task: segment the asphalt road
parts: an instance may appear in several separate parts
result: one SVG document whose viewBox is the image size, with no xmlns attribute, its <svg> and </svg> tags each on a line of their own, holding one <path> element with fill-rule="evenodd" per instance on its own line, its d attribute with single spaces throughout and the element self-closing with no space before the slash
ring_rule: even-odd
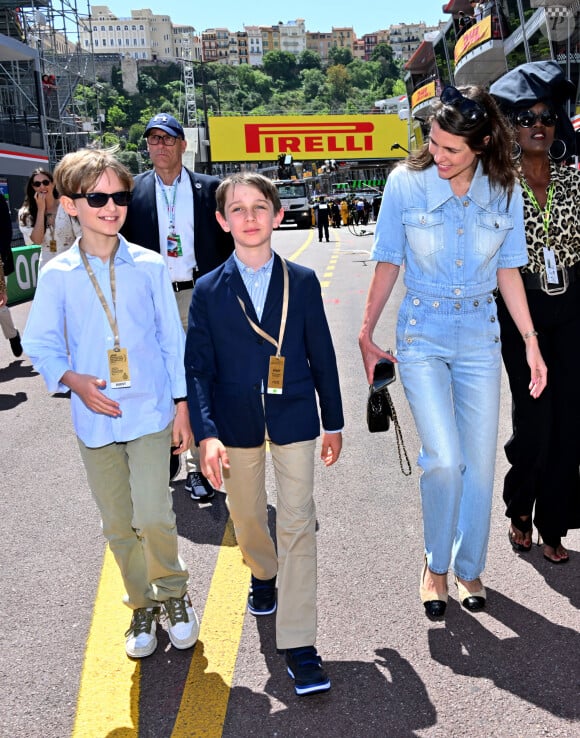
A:
<svg viewBox="0 0 580 738">
<path fill-rule="evenodd" d="M 572 558 L 567 566 L 550 566 L 536 545 L 528 555 L 515 555 L 509 546 L 501 496 L 502 479 L 507 467 L 502 446 L 510 434 L 510 399 L 504 383 L 496 472 L 496 487 L 488 561 L 484 579 L 488 592 L 488 610 L 475 616 L 460 608 L 453 588 L 445 622 L 433 624 L 425 618 L 418 594 L 422 552 L 422 529 L 416 465 L 418 441 L 399 381 L 392 392 L 414 471 L 410 479 L 401 475 L 393 433 L 370 435 L 365 428 L 366 385 L 356 339 L 372 266 L 367 259 L 373 236 L 356 236 L 343 229 L 331 231 L 331 244 L 319 244 L 316 237 L 295 259 L 318 272 L 338 355 L 346 417 L 343 456 L 331 470 L 316 465 L 316 495 L 319 525 L 319 648 L 333 683 L 329 694 L 298 699 L 274 645 L 273 619 L 245 616 L 232 678 L 204 670 L 203 650 L 212 638 L 212 623 L 204 620 L 206 643 L 198 642 L 193 663 L 191 652 L 175 652 L 162 634 L 157 654 L 135 666 L 130 689 L 114 667 L 101 666 L 107 684 L 130 705 L 130 719 L 75 733 L 90 738 L 168 738 L 173 735 L 189 670 L 199 667 L 197 701 L 187 709 L 202 711 L 206 702 L 230 696 L 222 725 L 211 721 L 194 735 L 246 738 L 252 736 L 395 737 L 570 737 L 580 735 L 580 532 L 574 530 L 566 540 Z M 7 341 L 0 340 L 0 407 L 2 423 L 2 465 L 0 577 L 0 735 L 9 738 L 62 738 L 73 734 L 87 638 L 93 617 L 105 547 L 96 508 L 91 500 L 71 424 L 67 398 L 50 396 L 26 357 L 14 360 Z M 204 507 L 193 503 L 184 492 L 182 477 L 173 488 L 182 554 L 191 572 L 191 595 L 199 614 L 204 613 L 228 517 L 222 493 Z M 304 231 L 282 230 L 274 234 L 274 246 L 283 256 L 295 255 L 310 234 Z M 376 333 L 385 347 L 394 345 L 395 308 L 390 306 Z M 13 307 L 16 324 L 23 329 L 29 305 Z M 88 693 L 97 711 L 106 707 L 96 685 Z M 106 604 L 112 614 L 124 608 L 116 598 Z M 274 517 L 275 493 L 271 475 L 269 486 Z M 227 600 L 228 585 L 220 587 Z"/>
</svg>

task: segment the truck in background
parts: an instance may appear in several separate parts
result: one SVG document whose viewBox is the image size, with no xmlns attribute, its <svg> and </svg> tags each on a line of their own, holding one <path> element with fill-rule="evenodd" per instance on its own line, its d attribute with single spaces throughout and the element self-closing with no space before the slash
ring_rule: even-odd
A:
<svg viewBox="0 0 580 738">
<path fill-rule="evenodd" d="M 295 225 L 300 229 L 306 229 L 311 227 L 312 223 L 312 217 L 310 201 L 311 192 L 309 182 L 305 180 L 292 179 L 290 180 L 274 180 L 274 183 L 278 190 L 284 212 L 283 220 L 281 225 Z"/>
</svg>

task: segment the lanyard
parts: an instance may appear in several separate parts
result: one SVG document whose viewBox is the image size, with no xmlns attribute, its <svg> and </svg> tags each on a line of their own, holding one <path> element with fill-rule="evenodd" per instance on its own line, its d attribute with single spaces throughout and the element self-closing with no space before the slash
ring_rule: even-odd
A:
<svg viewBox="0 0 580 738">
<path fill-rule="evenodd" d="M 251 327 L 256 333 L 276 347 L 276 356 L 280 358 L 287 318 L 289 298 L 289 280 L 287 266 L 285 261 L 282 257 L 281 261 L 283 270 L 283 281 L 284 285 L 281 321 L 278 340 L 277 341 L 256 324 L 247 314 L 246 307 L 242 299 L 238 295 L 238 300 L 247 319 Z"/>
<path fill-rule="evenodd" d="M 166 205 L 169 223 L 169 234 L 172 235 L 175 233 L 175 207 L 177 191 L 177 188 L 181 180 L 181 172 L 170 187 L 172 188 L 172 201 L 170 204 L 166 191 L 166 187 L 159 176 L 157 174 L 157 180 L 163 196 Z"/>
<path fill-rule="evenodd" d="M 521 182 L 522 188 L 529 197 L 532 203 L 536 208 L 540 214 L 542 219 L 543 228 L 546 238 L 546 244 L 549 245 L 549 229 L 552 205 L 555 186 L 553 180 L 550 184 L 548 189 L 547 200 L 545 208 L 542 208 L 525 178 L 521 178 Z"/>
<path fill-rule="evenodd" d="M 119 351 L 120 347 L 118 325 L 116 315 L 116 282 L 114 264 L 114 260 L 120 244 L 118 242 L 110 256 L 109 265 L 109 269 L 113 307 L 115 311 L 115 315 L 112 314 L 101 288 L 82 248 L 79 249 L 83 263 L 107 317 L 109 324 L 114 335 L 114 345 L 115 351 Z"/>
</svg>

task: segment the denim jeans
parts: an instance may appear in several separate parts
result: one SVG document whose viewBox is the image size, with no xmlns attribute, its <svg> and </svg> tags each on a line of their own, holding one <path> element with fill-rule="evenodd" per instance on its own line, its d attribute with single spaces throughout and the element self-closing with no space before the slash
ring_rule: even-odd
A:
<svg viewBox="0 0 580 738">
<path fill-rule="evenodd" d="M 398 313 L 397 346 L 400 376 L 413 414 L 422 445 L 418 462 L 422 470 L 420 482 L 423 513 L 425 548 L 429 568 L 436 573 L 445 573 L 450 567 L 463 580 L 470 581 L 477 578 L 484 569 L 488 542 L 498 427 L 501 368 L 500 335 L 494 297 L 489 293 L 476 298 L 452 300 L 429 297 L 414 293 L 406 296 Z"/>
</svg>

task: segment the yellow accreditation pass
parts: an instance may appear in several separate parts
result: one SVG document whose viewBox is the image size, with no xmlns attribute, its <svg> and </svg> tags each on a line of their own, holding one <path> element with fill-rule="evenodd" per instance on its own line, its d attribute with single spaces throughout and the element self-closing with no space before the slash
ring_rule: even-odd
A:
<svg viewBox="0 0 580 738">
<path fill-rule="evenodd" d="M 51 239 L 49 243 L 49 248 L 50 252 L 56 252 L 57 250 L 57 245 L 56 240 L 52 239 Z"/>
<path fill-rule="evenodd" d="M 267 391 L 268 394 L 282 394 L 283 390 L 284 368 L 285 358 L 281 356 L 270 356 Z"/>
<path fill-rule="evenodd" d="M 131 387 L 130 375 L 129 371 L 127 350 L 123 348 L 108 350 L 108 357 L 110 381 L 109 385 L 111 389 L 120 388 L 127 388 Z"/>
</svg>

